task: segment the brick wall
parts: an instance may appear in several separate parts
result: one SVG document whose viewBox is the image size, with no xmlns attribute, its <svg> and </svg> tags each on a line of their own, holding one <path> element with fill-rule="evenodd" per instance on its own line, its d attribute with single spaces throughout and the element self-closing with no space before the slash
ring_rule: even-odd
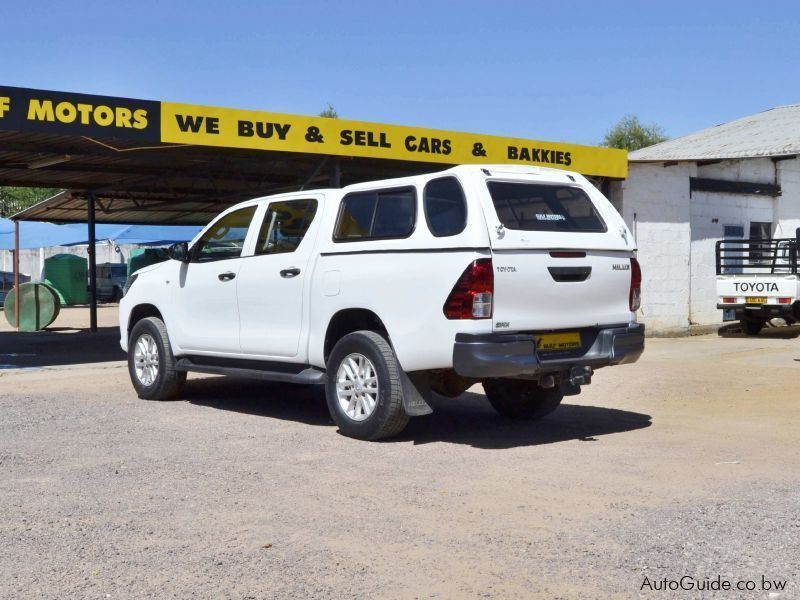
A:
<svg viewBox="0 0 800 600">
<path fill-rule="evenodd" d="M 689 323 L 689 254 L 691 239 L 690 225 L 689 178 L 693 165 L 686 163 L 665 167 L 661 164 L 631 163 L 628 179 L 612 186 L 612 202 L 619 208 L 621 204 L 623 217 L 637 240 L 638 254 L 643 273 L 643 297 L 640 318 L 652 331 L 663 333 L 685 330 Z"/>
<path fill-rule="evenodd" d="M 776 224 L 774 237 L 795 237 L 797 228 L 800 228 L 800 159 L 795 158 L 791 160 L 783 160 L 775 163 L 777 170 L 777 178 L 782 190 L 782 195 L 776 200 L 775 220 Z"/>
</svg>

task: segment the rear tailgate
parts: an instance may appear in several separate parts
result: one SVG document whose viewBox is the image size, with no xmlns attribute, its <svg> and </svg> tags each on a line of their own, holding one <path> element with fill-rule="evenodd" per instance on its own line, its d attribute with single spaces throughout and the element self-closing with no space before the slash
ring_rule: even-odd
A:
<svg viewBox="0 0 800 600">
<path fill-rule="evenodd" d="M 487 183 L 487 192 L 482 203 L 488 226 L 494 266 L 494 292 L 493 325 L 497 331 L 544 331 L 629 323 L 632 319 L 629 303 L 633 246 L 631 236 L 619 214 L 601 194 L 570 180 L 552 181 L 490 179 Z"/>
<path fill-rule="evenodd" d="M 764 304 L 778 304 L 778 298 L 791 298 L 792 302 L 798 298 L 798 275 L 739 274 L 717 275 L 717 292 L 720 303 L 757 305 Z"/>
</svg>

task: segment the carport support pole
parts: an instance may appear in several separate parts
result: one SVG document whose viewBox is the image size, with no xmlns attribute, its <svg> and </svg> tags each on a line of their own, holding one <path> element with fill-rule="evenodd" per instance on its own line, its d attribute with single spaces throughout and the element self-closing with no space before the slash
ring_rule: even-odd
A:
<svg viewBox="0 0 800 600">
<path fill-rule="evenodd" d="M 329 186 L 332 188 L 341 188 L 341 167 L 339 158 L 335 158 L 329 165 Z"/>
<path fill-rule="evenodd" d="M 90 311 L 90 328 L 91 332 L 97 332 L 97 305 L 96 282 L 96 247 L 95 224 L 95 197 L 93 192 L 88 192 L 88 199 L 87 215 L 88 233 L 89 273 Z"/>
<path fill-rule="evenodd" d="M 17 330 L 19 330 L 20 324 L 20 316 L 21 312 L 20 307 L 20 291 L 19 287 L 20 283 L 19 278 L 20 262 L 19 255 L 20 251 L 19 232 L 19 220 L 14 220 L 14 241 L 15 245 L 13 266 L 14 274 L 15 306 L 15 325 Z"/>
</svg>

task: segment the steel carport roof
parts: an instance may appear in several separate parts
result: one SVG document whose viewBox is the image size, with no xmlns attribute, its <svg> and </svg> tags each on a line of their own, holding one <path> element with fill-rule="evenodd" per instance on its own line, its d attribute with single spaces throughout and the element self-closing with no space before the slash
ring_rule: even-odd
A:
<svg viewBox="0 0 800 600">
<path fill-rule="evenodd" d="M 307 187 L 328 187 L 330 180 L 329 169 L 335 165 L 341 170 L 341 185 L 370 180 L 445 169 L 447 165 L 379 159 L 331 157 L 308 154 L 227 148 L 159 144 L 142 147 L 138 144 L 116 140 L 92 140 L 77 136 L 64 136 L 0 131 L 0 185 L 64 188 L 68 190 L 15 215 L 14 219 L 60 223 L 86 222 L 88 191 L 92 191 L 96 199 L 96 222 L 101 223 L 138 224 L 204 224 L 226 207 L 252 197 Z M 28 166 L 50 159 L 60 161 L 37 169 Z"/>
</svg>

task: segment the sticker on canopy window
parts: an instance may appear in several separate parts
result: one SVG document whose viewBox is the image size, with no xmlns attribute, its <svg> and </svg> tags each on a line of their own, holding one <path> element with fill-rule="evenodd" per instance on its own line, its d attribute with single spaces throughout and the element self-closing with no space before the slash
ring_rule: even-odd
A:
<svg viewBox="0 0 800 600">
<path fill-rule="evenodd" d="M 561 214 L 554 214 L 536 213 L 536 219 L 540 221 L 565 221 L 566 217 Z"/>
</svg>

